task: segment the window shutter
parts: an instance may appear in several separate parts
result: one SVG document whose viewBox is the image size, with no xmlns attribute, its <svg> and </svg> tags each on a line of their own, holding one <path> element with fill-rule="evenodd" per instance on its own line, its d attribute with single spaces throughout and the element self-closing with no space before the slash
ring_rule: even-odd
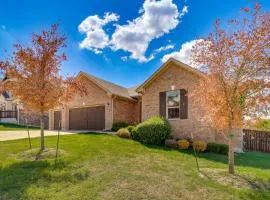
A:
<svg viewBox="0 0 270 200">
<path fill-rule="evenodd" d="M 180 92 L 180 119 L 187 119 L 188 117 L 188 95 L 187 90 L 183 89 L 181 89 Z"/>
<path fill-rule="evenodd" d="M 166 118 L 166 92 L 160 92 L 159 95 L 159 115 L 162 117 Z"/>
</svg>

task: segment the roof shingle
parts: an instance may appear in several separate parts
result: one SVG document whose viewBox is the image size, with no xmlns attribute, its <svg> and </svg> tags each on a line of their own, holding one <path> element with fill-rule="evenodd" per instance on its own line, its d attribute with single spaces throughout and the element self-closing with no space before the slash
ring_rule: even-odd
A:
<svg viewBox="0 0 270 200">
<path fill-rule="evenodd" d="M 103 79 L 97 77 L 85 72 L 79 72 L 82 74 L 86 75 L 90 80 L 94 81 L 94 82 L 105 90 L 113 94 L 114 95 L 134 100 L 134 98 L 132 98 L 140 95 L 135 91 L 137 87 L 127 88 L 120 86 L 116 84 Z"/>
</svg>

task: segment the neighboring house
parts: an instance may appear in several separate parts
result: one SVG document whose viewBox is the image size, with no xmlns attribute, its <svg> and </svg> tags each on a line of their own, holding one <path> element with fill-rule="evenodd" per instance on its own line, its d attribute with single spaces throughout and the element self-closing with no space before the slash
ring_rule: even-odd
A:
<svg viewBox="0 0 270 200">
<path fill-rule="evenodd" d="M 18 118 L 19 114 L 18 109 L 18 101 L 13 98 L 10 92 L 4 92 L 0 94 L 0 120 L 1 122 L 16 123 L 18 122 Z"/>
<path fill-rule="evenodd" d="M 148 79 L 144 83 L 137 87 L 131 88 L 125 88 L 88 74 L 83 72 L 79 73 L 78 77 L 84 81 L 88 89 L 88 94 L 83 97 L 75 95 L 74 99 L 66 104 L 63 108 L 50 111 L 49 116 L 49 125 L 50 129 L 57 129 L 60 121 L 62 125 L 61 129 L 66 130 L 96 130 L 111 129 L 113 123 L 122 121 L 126 121 L 130 123 L 137 123 L 145 120 L 153 116 L 159 115 L 168 119 L 172 127 L 174 136 L 178 138 L 185 138 L 193 136 L 198 139 L 202 139 L 211 142 L 219 142 L 224 143 L 225 138 L 209 125 L 201 122 L 200 117 L 205 112 L 200 105 L 196 104 L 195 97 L 189 94 L 198 86 L 199 80 L 204 73 L 172 58 L 165 63 Z"/>
<path fill-rule="evenodd" d="M 0 122 L 11 123 L 26 125 L 26 124 L 34 126 L 40 126 L 40 117 L 39 113 L 31 111 L 25 110 L 22 102 L 17 98 L 13 97 L 11 92 L 7 91 L 0 93 Z M 45 117 L 45 128 L 48 128 L 48 113 Z M 0 81 L 2 84 L 5 79 L 1 80 Z"/>
</svg>

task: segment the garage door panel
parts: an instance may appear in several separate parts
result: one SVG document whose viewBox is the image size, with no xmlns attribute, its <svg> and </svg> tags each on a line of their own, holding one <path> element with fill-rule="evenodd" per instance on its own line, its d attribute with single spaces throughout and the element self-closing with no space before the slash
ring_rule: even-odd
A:
<svg viewBox="0 0 270 200">
<path fill-rule="evenodd" d="M 87 128 L 87 109 L 85 108 L 73 108 L 75 109 L 71 109 L 69 113 L 69 129 L 72 130 L 86 130 Z"/>
<path fill-rule="evenodd" d="M 101 130 L 105 128 L 105 106 L 97 106 L 95 107 L 75 108 L 70 109 L 69 116 L 69 129 L 72 130 Z"/>
<path fill-rule="evenodd" d="M 88 119 L 87 122 L 88 123 L 87 126 L 89 130 L 101 130 L 105 128 L 105 107 L 103 106 L 99 106 L 95 107 L 91 107 L 87 108 Z"/>
</svg>

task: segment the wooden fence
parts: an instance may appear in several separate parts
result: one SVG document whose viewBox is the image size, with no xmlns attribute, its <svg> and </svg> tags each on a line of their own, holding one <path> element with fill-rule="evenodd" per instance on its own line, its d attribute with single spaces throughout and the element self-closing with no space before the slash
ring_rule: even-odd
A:
<svg viewBox="0 0 270 200">
<path fill-rule="evenodd" d="M 244 135 L 243 136 L 244 151 L 255 151 L 266 152 L 270 152 L 270 132 L 265 131 L 261 131 L 244 129 L 243 132 Z"/>
</svg>

